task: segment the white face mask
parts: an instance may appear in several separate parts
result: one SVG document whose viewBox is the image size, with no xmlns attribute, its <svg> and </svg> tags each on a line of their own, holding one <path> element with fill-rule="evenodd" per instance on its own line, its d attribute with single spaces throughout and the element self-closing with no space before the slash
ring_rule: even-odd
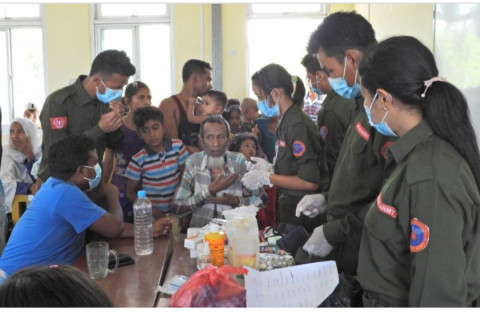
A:
<svg viewBox="0 0 480 319">
<path fill-rule="evenodd" d="M 88 191 L 89 191 L 97 187 L 100 183 L 102 172 L 101 166 L 100 166 L 98 162 L 94 167 L 84 165 L 84 167 L 87 167 L 95 170 L 96 176 L 92 179 L 85 177 L 83 178 L 89 181 L 89 187 Z"/>
</svg>

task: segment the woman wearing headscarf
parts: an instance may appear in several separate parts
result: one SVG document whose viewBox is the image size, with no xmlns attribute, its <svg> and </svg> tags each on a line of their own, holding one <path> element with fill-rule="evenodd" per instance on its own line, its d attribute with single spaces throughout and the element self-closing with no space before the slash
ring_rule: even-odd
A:
<svg viewBox="0 0 480 319">
<path fill-rule="evenodd" d="M 35 125 L 31 120 L 23 118 L 15 118 L 10 125 L 9 143 L 3 146 L 3 151 L 1 163 L 0 176 L 5 192 L 5 203 L 7 210 L 11 212 L 11 207 L 15 194 L 36 194 L 36 188 L 35 183 L 37 178 L 31 174 L 33 164 L 41 157 L 41 146 L 42 142 Z"/>
</svg>

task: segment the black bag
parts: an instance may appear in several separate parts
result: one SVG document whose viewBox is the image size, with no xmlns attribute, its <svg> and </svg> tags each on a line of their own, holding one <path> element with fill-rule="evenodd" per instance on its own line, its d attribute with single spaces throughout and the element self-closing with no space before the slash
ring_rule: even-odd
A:
<svg viewBox="0 0 480 319">
<path fill-rule="evenodd" d="M 360 285 L 358 281 L 352 276 L 347 275 L 343 273 L 339 273 L 339 283 L 335 289 L 330 296 L 326 298 L 319 307 L 363 307 L 363 299 L 362 301 L 363 290 Z"/>
<path fill-rule="evenodd" d="M 274 236 L 282 236 L 277 242 L 277 244 L 280 248 L 293 255 L 297 252 L 298 248 L 302 247 L 306 242 L 308 240 L 309 236 L 306 230 L 303 226 L 299 225 L 280 223 L 272 229 Z"/>
</svg>

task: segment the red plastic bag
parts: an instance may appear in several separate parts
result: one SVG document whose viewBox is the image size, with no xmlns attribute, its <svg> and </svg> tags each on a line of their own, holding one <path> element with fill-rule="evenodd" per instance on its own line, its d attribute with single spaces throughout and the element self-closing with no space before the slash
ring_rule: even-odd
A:
<svg viewBox="0 0 480 319">
<path fill-rule="evenodd" d="M 171 297 L 169 307 L 246 307 L 246 289 L 240 285 L 229 276 L 233 274 L 244 274 L 249 273 L 247 269 L 225 265 L 218 268 L 210 265 L 193 274 Z"/>
</svg>

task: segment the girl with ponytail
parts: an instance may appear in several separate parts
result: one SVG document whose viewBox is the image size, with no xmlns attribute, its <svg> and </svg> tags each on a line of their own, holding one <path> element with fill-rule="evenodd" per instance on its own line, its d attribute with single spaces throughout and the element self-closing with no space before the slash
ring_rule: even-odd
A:
<svg viewBox="0 0 480 319">
<path fill-rule="evenodd" d="M 360 250 L 358 273 L 360 283 L 365 290 L 364 305 L 369 306 L 449 306 L 462 307 L 469 306 L 480 294 L 480 224 L 479 213 L 480 157 L 475 133 L 470 120 L 468 106 L 463 95 L 455 86 L 439 76 L 434 58 L 430 50 L 415 38 L 407 36 L 397 36 L 383 41 L 362 60 L 359 70 L 366 111 L 371 125 L 384 135 L 396 135 L 400 137 L 386 150 L 388 158 L 386 172 L 388 176 L 376 200 L 370 207 L 366 215 Z"/>
</svg>

